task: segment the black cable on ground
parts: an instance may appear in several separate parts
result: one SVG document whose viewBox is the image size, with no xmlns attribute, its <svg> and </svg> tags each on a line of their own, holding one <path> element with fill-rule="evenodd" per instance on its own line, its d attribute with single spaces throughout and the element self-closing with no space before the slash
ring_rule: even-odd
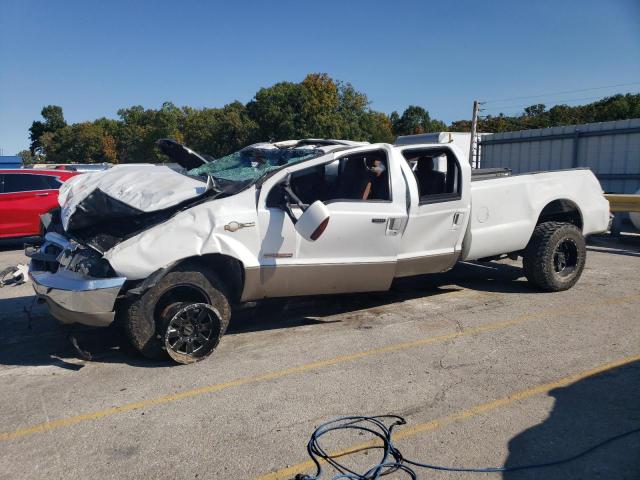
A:
<svg viewBox="0 0 640 480">
<path fill-rule="evenodd" d="M 320 480 L 322 473 L 322 462 L 328 463 L 340 473 L 332 477 L 332 480 L 346 479 L 355 480 L 373 480 L 378 479 L 384 475 L 399 471 L 406 474 L 409 479 L 417 479 L 417 474 L 414 468 L 420 468 L 444 471 L 459 472 L 482 473 L 509 472 L 550 467 L 570 462 L 587 455 L 595 450 L 613 442 L 640 432 L 640 428 L 633 429 L 607 439 L 594 445 L 587 449 L 568 457 L 541 463 L 501 467 L 475 468 L 444 466 L 419 462 L 404 458 L 399 450 L 393 445 L 392 432 L 396 426 L 406 424 L 405 418 L 393 415 L 384 415 L 380 416 L 357 416 L 341 417 L 320 425 L 313 433 L 307 445 L 307 451 L 316 467 L 316 471 L 314 475 L 297 474 L 295 480 Z M 380 461 L 364 472 L 357 472 L 342 464 L 337 460 L 338 456 L 333 456 L 322 448 L 318 439 L 324 435 L 339 430 L 354 430 L 372 435 L 381 444 L 367 448 L 383 449 Z"/>
</svg>

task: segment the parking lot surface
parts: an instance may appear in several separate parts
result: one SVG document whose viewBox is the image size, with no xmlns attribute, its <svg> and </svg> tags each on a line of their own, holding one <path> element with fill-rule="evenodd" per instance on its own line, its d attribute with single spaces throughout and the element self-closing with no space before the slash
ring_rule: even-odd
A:
<svg viewBox="0 0 640 480">
<path fill-rule="evenodd" d="M 398 428 L 396 445 L 406 457 L 431 463 L 466 466 L 508 466 L 549 461 L 572 455 L 592 445 L 640 425 L 640 238 L 626 235 L 624 242 L 601 237 L 591 240 L 583 278 L 569 291 L 550 294 L 533 291 L 523 278 L 519 262 L 505 261 L 482 264 L 461 264 L 449 273 L 400 281 L 391 292 L 295 299 L 279 314 L 264 315 L 257 309 L 246 309 L 236 315 L 216 352 L 205 362 L 183 366 L 145 360 L 130 350 L 115 329 L 77 329 L 81 345 L 93 354 L 92 362 L 79 359 L 67 339 L 68 330 L 57 324 L 40 304 L 33 307 L 30 327 L 26 311 L 33 302 L 31 285 L 0 288 L 0 478 L 22 479 L 139 478 L 290 479 L 300 472 L 313 472 L 304 447 L 318 424 L 341 415 L 397 414 L 407 418 L 407 425 Z M 574 462 L 542 470 L 487 475 L 419 471 L 419 478 L 453 478 L 640 479 L 640 434 L 611 443 Z M 327 441 L 327 450 L 359 449 L 370 439 L 361 435 L 341 435 Z M 361 468 L 378 458 L 380 450 L 362 450 L 345 460 Z M 0 268 L 25 260 L 20 251 L 5 248 L 0 254 Z"/>
</svg>

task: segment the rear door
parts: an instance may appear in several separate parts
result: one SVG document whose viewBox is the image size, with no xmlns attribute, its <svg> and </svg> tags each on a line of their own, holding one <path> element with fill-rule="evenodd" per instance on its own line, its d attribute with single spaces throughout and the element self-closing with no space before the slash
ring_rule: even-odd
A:
<svg viewBox="0 0 640 480">
<path fill-rule="evenodd" d="M 403 170 L 408 180 L 412 200 L 410 205 L 408 223 L 401 242 L 396 276 L 406 276 L 445 271 L 453 266 L 461 254 L 463 238 L 470 213 L 470 168 L 468 164 L 461 164 L 453 149 L 447 146 L 435 147 L 406 148 L 402 150 L 403 162 Z"/>
<path fill-rule="evenodd" d="M 2 176 L 2 189 L 0 195 L 0 238 L 40 235 L 40 215 L 52 209 L 57 207 L 57 192 L 60 182 L 55 176 L 44 175 L 40 174 L 5 172 Z"/>
</svg>

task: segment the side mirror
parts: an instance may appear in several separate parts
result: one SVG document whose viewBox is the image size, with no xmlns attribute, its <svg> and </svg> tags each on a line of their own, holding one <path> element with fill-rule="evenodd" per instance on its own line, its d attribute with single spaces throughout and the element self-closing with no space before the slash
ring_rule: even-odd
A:
<svg viewBox="0 0 640 480">
<path fill-rule="evenodd" d="M 319 199 L 306 208 L 300 217 L 295 223 L 295 229 L 302 237 L 309 241 L 315 241 L 322 235 L 328 224 L 330 217 L 330 213 L 327 207 Z"/>
</svg>

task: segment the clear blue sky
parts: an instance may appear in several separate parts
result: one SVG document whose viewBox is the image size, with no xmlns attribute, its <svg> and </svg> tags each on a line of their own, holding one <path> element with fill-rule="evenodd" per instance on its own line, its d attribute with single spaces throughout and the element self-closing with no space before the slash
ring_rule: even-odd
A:
<svg viewBox="0 0 640 480">
<path fill-rule="evenodd" d="M 640 0 L 578 1 L 348 1 L 228 1 L 33 0 L 0 0 L 0 146 L 7 155 L 28 147 L 28 128 L 45 104 L 62 105 L 68 123 L 104 117 L 115 117 L 119 108 L 138 104 L 156 108 L 166 99 L 180 106 L 221 106 L 234 100 L 249 101 L 258 88 L 283 80 L 300 81 L 308 72 L 326 72 L 336 79 L 347 81 L 368 95 L 374 109 L 389 112 L 414 104 L 425 106 L 433 117 L 448 121 L 469 117 L 472 99 L 499 99 L 640 82 Z M 594 97 L 640 89 L 637 85 L 486 104 L 487 113 L 519 111 L 522 105 L 540 101 L 571 100 L 569 104 L 586 103 Z"/>
</svg>

